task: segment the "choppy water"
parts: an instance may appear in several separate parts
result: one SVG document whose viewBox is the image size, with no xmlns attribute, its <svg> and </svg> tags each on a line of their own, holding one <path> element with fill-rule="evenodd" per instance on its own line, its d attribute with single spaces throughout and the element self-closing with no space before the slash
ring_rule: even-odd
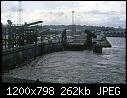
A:
<svg viewBox="0 0 127 98">
<path fill-rule="evenodd" d="M 24 79 L 35 80 L 39 79 L 40 81 L 56 83 L 116 83 L 114 84 L 121 83 L 126 83 L 125 80 L 126 73 L 125 70 L 126 63 L 125 60 L 126 49 L 125 44 L 125 38 L 121 37 L 108 37 L 108 39 L 112 46 L 111 48 L 103 48 L 103 53 L 101 54 L 96 54 L 91 51 L 87 50 L 81 51 L 67 51 L 57 52 L 41 56 L 36 59 L 29 64 L 26 65 L 19 68 L 14 69 L 8 72 L 3 74 L 3 76 L 16 77 Z"/>
</svg>

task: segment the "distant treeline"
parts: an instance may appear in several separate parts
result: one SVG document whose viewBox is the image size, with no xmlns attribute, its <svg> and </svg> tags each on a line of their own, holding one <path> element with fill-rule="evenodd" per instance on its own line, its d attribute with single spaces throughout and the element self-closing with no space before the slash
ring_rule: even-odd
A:
<svg viewBox="0 0 127 98">
<path fill-rule="evenodd" d="M 85 31 L 85 30 L 96 31 L 96 30 L 99 31 L 108 31 L 106 32 L 110 31 L 108 32 L 113 31 L 119 31 L 124 32 L 127 30 L 125 28 L 121 28 L 121 27 L 118 28 L 112 27 L 98 26 L 94 26 L 80 25 L 76 25 L 76 30 Z M 72 25 L 45 25 L 41 24 L 43 25 L 38 25 L 38 28 L 43 29 L 48 29 L 61 30 L 67 29 L 68 30 L 72 30 Z M 0 24 L 3 26 L 6 26 L 4 25 Z"/>
<path fill-rule="evenodd" d="M 121 28 L 108 27 L 100 26 L 90 26 L 82 25 L 84 26 L 78 25 L 76 25 L 76 30 L 82 30 L 80 31 L 85 30 L 87 30 L 85 29 L 92 31 L 98 30 L 103 31 L 125 31 L 125 29 Z M 44 30 L 45 29 L 49 28 L 56 29 L 57 31 L 57 29 L 61 30 L 64 29 L 71 30 L 72 29 L 72 25 L 43 25 Z"/>
</svg>

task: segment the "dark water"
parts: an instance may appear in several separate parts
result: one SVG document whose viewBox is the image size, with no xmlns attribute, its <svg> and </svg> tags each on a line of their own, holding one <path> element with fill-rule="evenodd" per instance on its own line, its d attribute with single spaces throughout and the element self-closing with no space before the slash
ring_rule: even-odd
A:
<svg viewBox="0 0 127 98">
<path fill-rule="evenodd" d="M 52 53 L 47 55 L 41 56 L 31 62 L 31 63 L 19 68 L 14 69 L 8 72 L 3 74 L 3 76 L 7 76 L 11 77 L 24 79 L 35 80 L 39 79 L 40 81 L 56 83 L 116 83 L 114 84 L 121 83 L 126 83 L 125 81 L 126 71 L 125 73 L 125 68 L 126 64 L 125 59 L 126 50 L 125 43 L 126 42 L 124 37 L 108 37 L 108 39 L 112 46 L 111 48 L 103 48 L 103 53 L 101 54 L 96 54 L 91 51 L 87 50 L 81 51 L 65 51 Z"/>
</svg>

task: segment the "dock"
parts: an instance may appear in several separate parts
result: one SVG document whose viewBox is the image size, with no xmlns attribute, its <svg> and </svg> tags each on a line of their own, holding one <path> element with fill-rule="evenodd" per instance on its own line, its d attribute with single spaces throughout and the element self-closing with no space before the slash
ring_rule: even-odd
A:
<svg viewBox="0 0 127 98">
<path fill-rule="evenodd" d="M 108 38 L 104 37 L 100 40 L 95 40 L 97 41 L 93 42 L 93 52 L 98 53 L 102 53 L 102 48 L 112 47 L 111 46 L 111 45 L 107 39 Z"/>
<path fill-rule="evenodd" d="M 97 41 L 96 40 L 97 45 L 98 45 L 105 48 L 107 47 L 111 47 L 111 45 L 107 39 L 106 37 L 101 40 Z"/>
<path fill-rule="evenodd" d="M 42 21 L 39 21 L 27 24 L 26 24 L 22 26 L 10 25 L 6 27 L 3 26 L 2 29 L 2 35 L 3 33 L 2 40 L 3 43 L 2 48 L 2 68 L 3 70 L 7 70 L 13 68 L 14 68 L 18 65 L 22 66 L 21 64 L 28 60 L 32 59 L 41 55 L 53 52 L 62 51 L 66 50 L 67 51 L 80 51 L 88 49 L 93 50 L 93 52 L 98 53 L 102 53 L 102 48 L 105 47 L 111 47 L 110 43 L 108 41 L 105 36 L 100 36 L 95 39 L 95 42 L 92 42 L 93 36 L 92 37 L 92 32 L 88 30 L 77 32 L 73 33 L 72 30 L 69 35 L 66 29 L 65 29 L 61 31 L 57 30 L 53 30 L 49 29 L 43 30 L 38 27 L 38 24 L 44 22 Z M 99 38 L 101 39 L 98 39 Z"/>
</svg>

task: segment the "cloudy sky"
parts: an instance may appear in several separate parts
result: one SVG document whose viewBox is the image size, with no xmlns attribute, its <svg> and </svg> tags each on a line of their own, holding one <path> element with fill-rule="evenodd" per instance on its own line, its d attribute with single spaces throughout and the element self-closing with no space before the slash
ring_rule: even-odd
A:
<svg viewBox="0 0 127 98">
<path fill-rule="evenodd" d="M 72 13 L 73 9 L 75 11 L 74 15 L 75 19 L 75 24 L 80 25 L 85 25 L 102 26 L 119 27 L 117 26 L 125 27 L 126 25 L 126 1 L 22 1 L 23 17 L 23 22 L 30 22 L 39 20 L 43 20 L 45 22 L 42 24 L 47 25 L 67 25 L 72 24 Z M 17 24 L 17 17 L 18 1 L 2 1 L 1 4 L 1 19 L 2 23 L 6 24 L 7 19 L 11 19 L 13 23 Z"/>
</svg>

